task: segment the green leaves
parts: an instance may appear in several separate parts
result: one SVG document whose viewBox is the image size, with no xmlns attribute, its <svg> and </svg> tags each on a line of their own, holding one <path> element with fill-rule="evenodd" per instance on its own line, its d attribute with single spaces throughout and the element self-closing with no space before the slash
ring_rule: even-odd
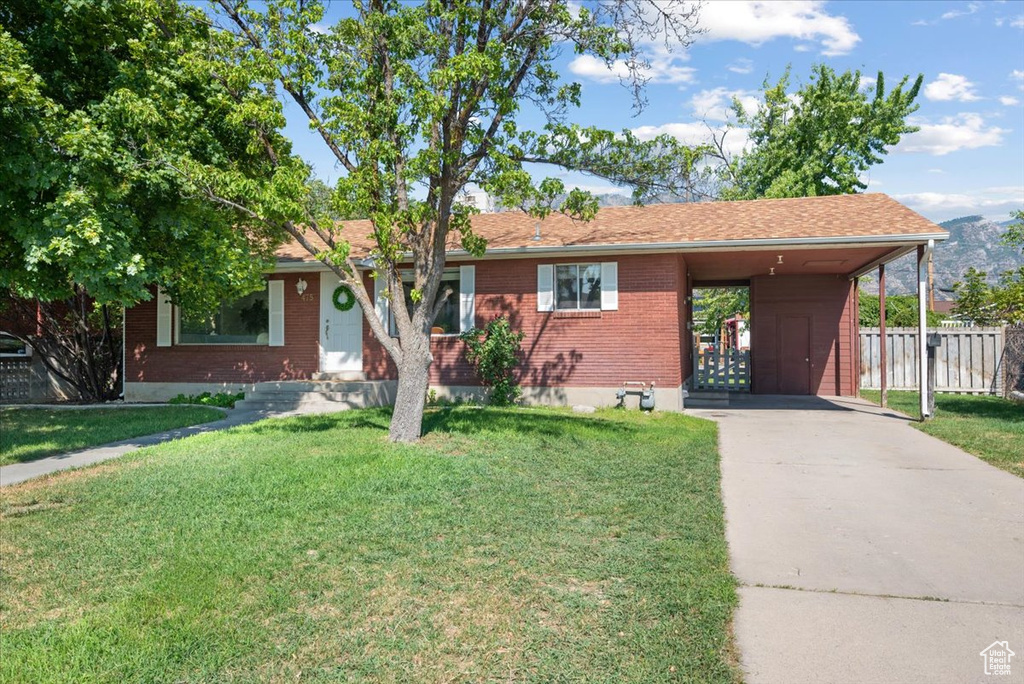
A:
<svg viewBox="0 0 1024 684">
<path fill-rule="evenodd" d="M 50 299 L 66 297 L 77 283 L 98 301 L 130 303 L 150 297 L 149 284 L 162 283 L 175 299 L 205 305 L 231 293 L 240 294 L 257 286 L 282 232 L 241 218 L 235 212 L 208 203 L 180 173 L 229 157 L 259 169 L 244 106 L 231 110 L 229 94 L 188 56 L 186 51 L 208 44 L 203 13 L 162 0 L 136 0 L 124 3 L 68 3 L 45 1 L 8 3 L 0 15 L 4 29 L 0 36 L 0 149 L 5 161 L 0 170 L 0 284 L 24 296 Z"/>
<path fill-rule="evenodd" d="M 861 73 L 848 71 L 838 75 L 824 64 L 813 67 L 811 81 L 793 94 L 788 93 L 789 69 L 775 85 L 764 83 L 764 102 L 756 112 L 746 112 L 738 103 L 734 103 L 738 124 L 750 128 L 751 151 L 729 162 L 725 174 L 729 185 L 723 194 L 725 199 L 743 199 L 811 196 L 855 193 L 867 188 L 862 176 L 870 167 L 881 162 L 889 147 L 896 145 L 903 135 L 917 131 L 905 121 L 919 107 L 914 103 L 922 82 L 921 75 L 908 87 L 909 77 L 905 77 L 886 95 L 884 91 L 884 75 L 879 72 L 873 98 L 869 98 L 861 86 Z"/>
</svg>

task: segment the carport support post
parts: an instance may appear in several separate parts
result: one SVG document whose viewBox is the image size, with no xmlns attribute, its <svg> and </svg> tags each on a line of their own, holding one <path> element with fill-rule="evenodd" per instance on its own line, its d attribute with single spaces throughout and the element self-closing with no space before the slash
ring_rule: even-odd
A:
<svg viewBox="0 0 1024 684">
<path fill-rule="evenodd" d="M 931 418 L 931 403 L 929 399 L 927 333 L 927 288 L 928 284 L 927 267 L 927 261 L 930 257 L 934 244 L 934 240 L 929 240 L 927 245 L 919 245 L 917 250 L 919 323 L 918 338 L 918 374 L 920 401 L 920 412 L 922 421 L 926 420 Z"/>
<path fill-rule="evenodd" d="M 879 314 L 880 318 L 879 324 L 880 332 L 880 407 L 887 407 L 887 343 L 886 320 L 886 293 L 885 264 L 879 264 L 879 306 L 880 310 Z"/>
</svg>

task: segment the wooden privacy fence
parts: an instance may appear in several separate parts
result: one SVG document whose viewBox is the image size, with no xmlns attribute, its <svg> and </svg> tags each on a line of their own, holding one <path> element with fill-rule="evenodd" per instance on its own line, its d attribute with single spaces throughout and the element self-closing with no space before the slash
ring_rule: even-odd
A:
<svg viewBox="0 0 1024 684">
<path fill-rule="evenodd" d="M 750 384 L 750 350 L 720 349 L 715 345 L 702 351 L 694 350 L 694 358 L 693 389 L 713 389 L 739 391 L 748 391 Z"/>
<path fill-rule="evenodd" d="M 1001 327 L 978 327 L 974 328 L 936 328 L 928 331 L 940 335 L 942 343 L 936 350 L 936 391 L 946 392 L 1002 394 L 1004 331 Z M 918 390 L 918 328 L 886 328 L 887 356 L 887 385 L 890 390 Z M 864 389 L 877 389 L 881 388 L 880 347 L 880 330 L 876 328 L 860 328 L 861 373 L 860 386 Z"/>
</svg>

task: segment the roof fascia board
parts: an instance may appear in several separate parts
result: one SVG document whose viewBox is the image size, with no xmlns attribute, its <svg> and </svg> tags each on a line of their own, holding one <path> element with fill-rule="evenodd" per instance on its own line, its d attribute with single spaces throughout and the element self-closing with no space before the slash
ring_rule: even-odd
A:
<svg viewBox="0 0 1024 684">
<path fill-rule="evenodd" d="M 780 248 L 799 249 L 811 249 L 823 247 L 840 248 L 852 248 L 872 246 L 915 247 L 931 240 L 942 241 L 948 239 L 948 232 L 929 234 L 859 236 L 789 238 L 776 238 L 650 243 L 631 243 L 596 245 L 560 245 L 536 247 L 489 248 L 483 258 L 527 258 L 561 256 L 597 256 L 615 254 L 663 253 L 760 251 Z M 309 261 L 297 262 L 278 262 L 277 271 L 315 270 L 327 270 L 326 266 L 318 262 Z M 464 250 L 451 250 L 446 258 L 456 261 L 474 260 L 478 259 Z"/>
<path fill-rule="evenodd" d="M 869 263 L 853 272 L 848 276 L 849 280 L 853 280 L 862 276 L 876 269 L 880 266 L 891 262 L 916 250 L 916 245 L 909 245 L 894 250 Z"/>
</svg>

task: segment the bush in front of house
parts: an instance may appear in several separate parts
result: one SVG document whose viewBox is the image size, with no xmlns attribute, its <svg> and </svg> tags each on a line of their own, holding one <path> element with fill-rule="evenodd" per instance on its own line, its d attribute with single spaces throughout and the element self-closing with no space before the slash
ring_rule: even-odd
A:
<svg viewBox="0 0 1024 684">
<path fill-rule="evenodd" d="M 197 395 L 190 395 L 180 394 L 169 400 L 169 404 L 196 404 L 226 408 L 234 408 L 236 402 L 244 399 L 244 392 L 240 392 L 236 394 L 224 392 L 213 394 L 207 391 Z"/>
<path fill-rule="evenodd" d="M 467 359 L 475 366 L 477 374 L 483 384 L 491 389 L 490 404 L 498 406 L 508 406 L 514 404 L 520 397 L 522 392 L 515 378 L 514 369 L 518 364 L 521 353 L 521 343 L 525 334 L 521 331 L 513 331 L 509 319 L 504 316 L 499 316 L 487 324 L 483 330 L 474 328 L 460 335 L 467 345 L 466 353 Z"/>
</svg>

